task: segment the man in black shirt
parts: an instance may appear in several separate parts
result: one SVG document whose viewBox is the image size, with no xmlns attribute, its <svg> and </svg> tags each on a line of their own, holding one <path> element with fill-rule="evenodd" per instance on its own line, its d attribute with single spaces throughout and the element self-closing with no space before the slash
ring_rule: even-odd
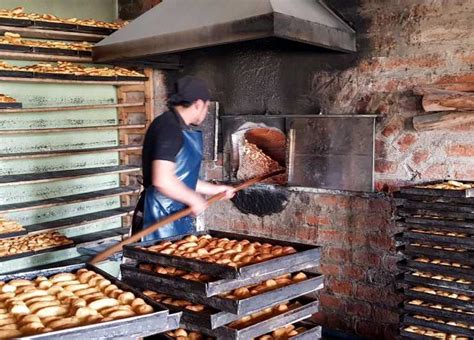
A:
<svg viewBox="0 0 474 340">
<path fill-rule="evenodd" d="M 201 132 L 190 129 L 190 125 L 198 125 L 203 122 L 208 112 L 210 96 L 204 81 L 195 77 L 187 76 L 180 79 L 176 84 L 176 92 L 169 98 L 171 109 L 154 119 L 145 136 L 142 158 L 143 176 L 145 191 L 141 197 L 134 216 L 133 231 L 137 231 L 148 226 L 165 217 L 188 206 L 192 209 L 194 215 L 197 216 L 207 208 L 207 203 L 202 195 L 214 195 L 226 191 L 226 198 L 231 198 L 234 194 L 234 189 L 228 186 L 212 184 L 199 180 L 198 176 L 202 158 L 202 137 Z M 160 229 L 143 239 L 148 240 L 158 239 L 187 233 L 194 231 L 194 220 L 190 217 L 185 217 Z M 142 227 L 139 221 L 140 205 L 144 205 Z"/>
</svg>

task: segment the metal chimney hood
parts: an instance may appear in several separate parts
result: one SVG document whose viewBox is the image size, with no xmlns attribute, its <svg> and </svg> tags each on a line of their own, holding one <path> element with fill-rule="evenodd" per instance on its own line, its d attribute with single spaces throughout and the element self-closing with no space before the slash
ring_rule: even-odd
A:
<svg viewBox="0 0 474 340">
<path fill-rule="evenodd" d="M 94 61 L 105 62 L 131 60 L 145 60 L 149 57 L 206 47 L 272 37 L 280 38 L 343 52 L 356 52 L 355 31 L 320 0 L 162 0 L 164 1 L 134 20 L 129 24 L 96 44 L 93 49 Z"/>
</svg>

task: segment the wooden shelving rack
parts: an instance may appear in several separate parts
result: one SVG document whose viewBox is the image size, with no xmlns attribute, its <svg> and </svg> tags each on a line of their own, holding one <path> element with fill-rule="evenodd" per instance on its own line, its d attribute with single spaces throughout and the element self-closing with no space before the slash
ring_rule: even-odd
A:
<svg viewBox="0 0 474 340">
<path fill-rule="evenodd" d="M 56 230 L 72 234 L 71 238 L 75 241 L 76 245 L 87 248 L 105 242 L 121 239 L 128 234 L 133 210 L 140 188 L 137 176 L 140 172 L 142 141 L 146 128 L 153 118 L 153 69 L 145 69 L 146 81 L 85 81 L 50 79 L 0 77 L 0 82 L 68 84 L 113 85 L 116 90 L 117 103 L 85 105 L 45 107 L 30 107 L 19 109 L 0 109 L 0 118 L 10 115 L 72 111 L 94 110 L 117 109 L 118 124 L 110 125 L 6 129 L 0 130 L 0 137 L 7 136 L 52 134 L 60 132 L 72 132 L 76 133 L 108 130 L 117 131 L 119 145 L 105 147 L 73 148 L 26 152 L 8 152 L 0 153 L 0 161 L 26 161 L 63 156 L 71 156 L 89 154 L 100 157 L 102 153 L 117 152 L 120 164 L 113 166 L 85 168 L 48 172 L 38 172 L 0 176 L 0 193 L 2 188 L 24 185 L 46 183 L 114 174 L 120 177 L 120 185 L 114 188 L 70 194 L 66 192 L 58 197 L 51 197 L 30 201 L 0 205 L 0 214 L 10 214 L 84 203 L 92 203 L 96 200 L 119 198 L 122 206 L 65 218 L 60 218 L 47 222 L 24 225 L 29 234 L 52 230 Z M 39 267 L 49 264 L 70 263 L 83 261 L 87 258 L 79 251 L 67 249 L 32 256 L 28 258 L 0 262 L 2 266 L 0 273 Z M 48 39 L 97 42 L 106 36 L 98 34 L 71 32 L 26 27 L 0 26 L 0 34 L 7 31 L 19 33 L 24 37 Z M 9 52 L 1 51 L 0 59 L 55 61 L 91 62 L 90 58 L 53 55 Z M 88 232 L 87 225 L 106 221 L 122 217 L 122 227 Z"/>
</svg>

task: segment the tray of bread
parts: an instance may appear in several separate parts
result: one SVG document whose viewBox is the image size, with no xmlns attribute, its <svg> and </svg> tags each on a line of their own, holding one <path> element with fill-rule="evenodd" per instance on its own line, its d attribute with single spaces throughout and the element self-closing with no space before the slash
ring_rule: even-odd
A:
<svg viewBox="0 0 474 340">
<path fill-rule="evenodd" d="M 453 275 L 444 275 L 422 271 L 414 271 L 410 272 L 404 273 L 404 281 L 411 284 L 420 284 L 425 285 L 429 287 L 438 288 L 457 293 L 464 293 L 469 294 L 474 292 L 474 286 L 473 281 L 462 278 L 451 276 Z"/>
<path fill-rule="evenodd" d="M 300 298 L 299 299 L 290 301 L 271 307 L 265 309 L 239 319 L 225 326 L 217 328 L 215 332 L 218 339 L 241 340 L 245 340 L 259 337 L 270 333 L 274 330 L 307 318 L 318 311 L 318 301 L 313 301 L 308 299 Z"/>
<path fill-rule="evenodd" d="M 444 275 L 454 275 L 460 278 L 464 278 L 471 281 L 474 281 L 474 271 L 472 266 L 466 265 L 456 261 L 451 261 L 443 259 L 435 258 L 434 259 L 426 257 L 416 257 L 414 258 L 407 258 L 399 262 L 398 265 L 401 269 L 424 272 L 425 271 L 432 273 Z"/>
<path fill-rule="evenodd" d="M 17 221 L 11 220 L 1 215 L 0 216 L 0 239 L 5 238 L 9 238 L 22 235 L 26 235 L 27 233 L 26 229 L 19 223 Z"/>
<path fill-rule="evenodd" d="M 472 223 L 474 227 L 474 215 L 473 211 L 465 212 L 457 212 L 438 209 L 434 204 L 431 209 L 424 209 L 409 207 L 403 207 L 398 209 L 397 212 L 400 217 L 404 217 L 412 219 L 412 220 L 417 219 L 440 220 L 453 221 L 464 221 L 467 223 Z M 471 208 L 474 210 L 474 207 Z"/>
<path fill-rule="evenodd" d="M 56 40 L 37 40 L 22 38 L 20 34 L 11 32 L 5 32 L 3 36 L 0 36 L 0 50 L 17 52 L 32 53 L 39 53 L 59 55 L 67 55 L 90 56 L 91 54 L 93 44 L 86 42 L 67 42 Z"/>
<path fill-rule="evenodd" d="M 403 324 L 400 330 L 400 335 L 405 338 L 419 340 L 431 340 L 435 339 L 446 340 L 470 340 L 470 338 L 464 335 L 446 333 L 441 331 L 430 328 L 412 325 L 408 324 Z"/>
<path fill-rule="evenodd" d="M 424 195 L 433 196 L 460 197 L 474 197 L 474 181 L 454 180 L 444 180 L 442 181 L 437 181 L 429 182 L 412 186 L 402 187 L 400 188 L 400 192 L 403 194 Z"/>
<path fill-rule="evenodd" d="M 467 213 L 474 214 L 474 198 L 451 198 L 432 196 L 409 195 L 398 193 L 394 193 L 396 207 L 398 207 L 431 211 L 441 211 L 447 215 L 448 217 L 451 212 L 456 213 Z"/>
<path fill-rule="evenodd" d="M 136 80 L 143 81 L 147 79 L 142 73 L 117 66 L 113 67 L 98 67 L 59 61 L 56 63 L 40 63 L 31 65 L 21 66 L 12 65 L 0 60 L 0 77 L 18 77 L 56 79 L 71 80 L 96 81 L 105 81 Z"/>
<path fill-rule="evenodd" d="M 158 335 L 153 339 L 162 340 L 173 340 L 177 339 L 182 340 L 215 340 L 215 337 L 210 336 L 197 331 L 193 331 L 188 329 L 180 328 L 177 329 L 172 331 L 169 331 Z"/>
<path fill-rule="evenodd" d="M 396 236 L 400 239 L 405 239 L 409 241 L 418 241 L 434 243 L 438 245 L 445 245 L 446 247 L 453 246 L 462 247 L 468 249 L 474 249 L 474 236 L 469 233 L 456 232 L 452 231 L 432 230 L 428 230 L 414 227 L 404 231 Z"/>
<path fill-rule="evenodd" d="M 405 240 L 401 240 L 400 250 L 404 255 L 413 256 L 424 256 L 431 257 L 436 253 L 436 257 L 455 262 L 459 262 L 465 265 L 474 266 L 474 256 L 473 251 L 464 248 L 451 246 L 432 244 L 425 242 Z"/>
<path fill-rule="evenodd" d="M 469 296 L 468 294 L 458 293 L 436 288 L 420 285 L 410 286 L 403 289 L 406 297 L 413 299 L 417 299 L 429 302 L 437 303 L 453 307 L 456 307 L 467 310 L 474 310 L 474 298 L 471 293 Z"/>
<path fill-rule="evenodd" d="M 31 272 L 0 276 L 0 302 L 2 314 L 1 322 L 3 326 L 0 330 L 0 338 L 11 338 L 48 339 L 52 338 L 85 339 L 144 336 L 170 330 L 178 327 L 180 313 L 172 314 L 136 290 L 97 268 L 87 264 L 75 265 Z"/>
<path fill-rule="evenodd" d="M 438 303 L 427 302 L 419 299 L 410 299 L 407 301 L 405 301 L 403 306 L 404 310 L 411 313 L 415 313 L 423 315 L 446 318 L 454 320 L 459 320 L 464 321 L 470 324 L 474 324 L 474 311 L 472 310 L 449 306 Z"/>
<path fill-rule="evenodd" d="M 31 235 L 13 237 L 0 239 L 0 262 L 33 255 L 56 250 L 63 249 L 74 246 L 74 242 L 70 239 L 55 231 L 50 231 Z"/>
<path fill-rule="evenodd" d="M 4 94 L 0 94 L 0 109 L 23 108 L 22 107 L 22 103 L 17 102 L 15 98 L 9 96 Z"/>
<path fill-rule="evenodd" d="M 247 314 L 283 301 L 301 296 L 322 288 L 323 284 L 323 276 L 319 274 L 315 274 L 307 272 L 299 272 L 283 274 L 257 283 L 233 289 L 215 296 L 209 297 L 195 292 L 191 290 L 179 289 L 171 285 L 164 285 L 159 281 L 154 281 L 153 271 L 172 272 L 174 276 L 181 274 L 185 280 L 198 281 L 203 278 L 208 280 L 208 275 L 182 271 L 176 268 L 170 267 L 154 266 L 149 264 L 139 266 L 140 270 L 127 270 L 127 266 L 122 265 L 122 276 L 123 280 L 131 285 L 145 289 L 151 289 L 166 294 L 171 294 L 179 298 L 186 299 L 195 303 L 201 304 L 205 304 L 216 309 L 229 312 L 238 315 Z"/>
<path fill-rule="evenodd" d="M 466 234 L 470 236 L 474 234 L 474 228 L 467 228 L 464 226 L 459 226 L 447 224 L 448 225 L 438 225 L 434 226 L 429 224 L 417 223 L 412 222 L 408 223 L 404 221 L 397 221 L 396 223 L 399 228 L 403 228 L 403 230 L 409 230 L 414 229 L 421 230 L 427 234 L 431 232 L 434 234 L 445 236 L 456 236 L 456 234 L 449 234 L 454 233 Z"/>
<path fill-rule="evenodd" d="M 442 227 L 446 229 L 455 228 L 463 228 L 472 232 L 474 225 L 474 220 L 469 220 L 462 218 L 443 218 L 434 216 L 426 217 L 419 215 L 413 215 L 410 217 L 405 217 L 404 220 L 407 223 L 412 224 L 416 224 L 429 226 L 434 228 L 438 227 L 440 228 Z"/>
<path fill-rule="evenodd" d="M 467 323 L 466 321 L 456 320 L 452 320 L 444 318 L 429 316 L 418 314 L 408 314 L 403 316 L 403 323 L 406 324 L 424 327 L 427 327 L 450 334 L 462 335 L 470 337 L 474 337 L 474 324 Z"/>
<path fill-rule="evenodd" d="M 108 22 L 90 19 L 68 18 L 63 18 L 50 14 L 28 13 L 25 12 L 23 7 L 17 7 L 12 9 L 0 9 L 0 25 L 9 26 L 30 27 L 41 28 L 65 31 L 86 32 L 101 34 L 110 34 L 124 26 L 127 22 L 120 23 Z"/>
<path fill-rule="evenodd" d="M 168 238 L 161 241 L 154 241 L 131 244 L 124 247 L 124 256 L 140 262 L 158 264 L 210 275 L 217 278 L 240 279 L 271 273 L 278 269 L 285 269 L 288 273 L 292 267 L 306 263 L 312 263 L 312 266 L 318 266 L 320 257 L 320 247 L 265 238 L 261 238 L 245 235 L 210 230 L 191 235 Z"/>
</svg>

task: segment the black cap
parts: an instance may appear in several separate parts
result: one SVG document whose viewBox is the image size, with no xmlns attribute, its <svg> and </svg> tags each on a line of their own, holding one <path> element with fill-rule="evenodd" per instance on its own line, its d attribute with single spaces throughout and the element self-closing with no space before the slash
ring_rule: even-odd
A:
<svg viewBox="0 0 474 340">
<path fill-rule="evenodd" d="M 175 92 L 170 96 L 169 101 L 173 105 L 185 103 L 192 103 L 200 99 L 204 101 L 210 100 L 210 94 L 205 81 L 199 78 L 192 76 L 184 76 L 178 80 L 175 84 Z"/>
</svg>

